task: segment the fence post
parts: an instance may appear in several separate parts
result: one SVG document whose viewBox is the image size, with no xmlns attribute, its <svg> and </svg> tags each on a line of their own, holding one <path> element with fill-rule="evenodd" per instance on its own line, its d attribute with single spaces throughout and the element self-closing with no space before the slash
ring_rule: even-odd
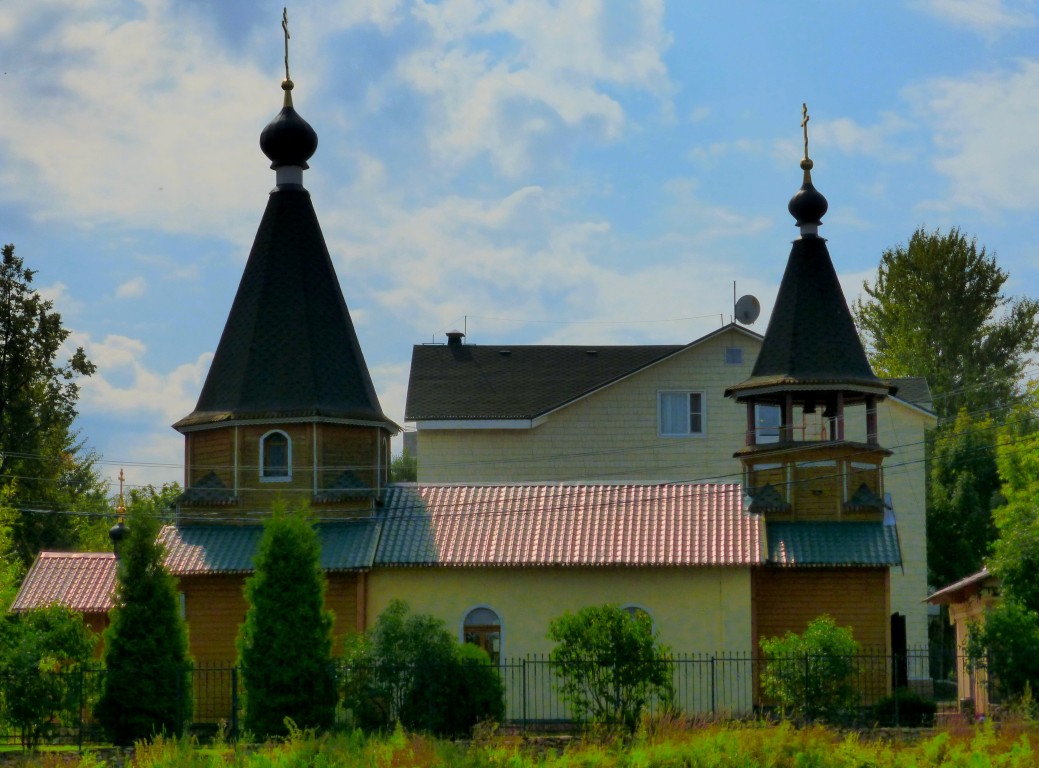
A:
<svg viewBox="0 0 1039 768">
<path fill-rule="evenodd" d="M 77 747 L 79 752 L 82 752 L 83 744 L 83 733 L 84 691 L 85 687 L 84 682 L 84 671 L 82 663 L 78 671 L 78 683 L 79 687 L 77 700 Z"/>
<path fill-rule="evenodd" d="M 238 730 L 239 726 L 238 719 L 239 704 L 238 697 L 238 666 L 231 666 L 231 738 L 232 742 L 236 742 L 238 737 Z"/>
<path fill-rule="evenodd" d="M 716 715 L 716 656 L 712 654 L 710 661 L 711 675 L 711 710 L 712 716 Z"/>
<path fill-rule="evenodd" d="M 527 677 L 527 658 L 521 659 L 521 669 L 522 683 L 521 687 L 522 693 L 522 724 L 523 732 L 527 733 L 527 698 L 528 694 Z"/>
<path fill-rule="evenodd" d="M 808 652 L 805 652 L 804 657 L 804 710 L 806 719 L 810 719 L 811 715 L 810 708 L 810 693 L 809 689 L 810 673 L 809 656 Z"/>
<path fill-rule="evenodd" d="M 892 692 L 894 704 L 894 712 L 895 726 L 900 728 L 900 718 L 898 688 L 897 683 Z M 894 651 L 893 656 L 894 668 L 896 676 L 899 675 L 900 663 L 899 654 Z"/>
</svg>

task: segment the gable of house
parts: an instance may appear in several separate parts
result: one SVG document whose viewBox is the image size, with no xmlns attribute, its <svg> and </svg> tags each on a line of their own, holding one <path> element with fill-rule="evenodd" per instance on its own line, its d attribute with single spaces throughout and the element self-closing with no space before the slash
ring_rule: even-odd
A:
<svg viewBox="0 0 1039 768">
<path fill-rule="evenodd" d="M 420 482 L 596 481 L 661 482 L 699 480 L 738 481 L 739 467 L 731 458 L 733 448 L 741 443 L 745 428 L 743 412 L 724 398 L 724 387 L 749 373 L 761 342 L 759 336 L 733 324 L 682 347 L 508 347 L 472 347 L 463 345 L 414 348 L 406 418 L 417 423 Z M 698 400 L 700 415 L 699 430 L 675 435 L 661 433 L 661 397 L 686 398 L 691 392 Z M 542 376 L 548 383 L 511 409 L 496 390 L 526 392 Z M 551 396 L 553 383 L 567 378 L 559 369 L 580 368 L 574 384 Z M 441 408 L 439 390 L 451 390 L 450 403 Z M 459 404 L 463 398 L 471 398 L 473 406 Z M 473 377 L 465 387 L 459 381 Z"/>
</svg>

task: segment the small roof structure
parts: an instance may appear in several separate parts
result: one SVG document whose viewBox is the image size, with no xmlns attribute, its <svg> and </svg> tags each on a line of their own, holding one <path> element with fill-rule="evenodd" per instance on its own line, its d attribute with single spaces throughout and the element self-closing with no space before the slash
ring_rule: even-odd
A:
<svg viewBox="0 0 1039 768">
<path fill-rule="evenodd" d="M 987 568 L 983 568 L 975 573 L 937 590 L 926 598 L 926 602 L 933 605 L 964 603 L 971 597 L 987 589 L 992 590 L 998 589 L 999 579 L 989 572 Z"/>
<path fill-rule="evenodd" d="M 804 567 L 863 566 L 901 566 L 902 560 L 896 526 L 873 522 L 795 522 L 791 523 L 771 523 L 767 524 L 768 562 L 778 565 Z"/>
<path fill-rule="evenodd" d="M 21 612 L 53 604 L 58 604 L 82 613 L 107 613 L 111 606 L 116 583 L 117 562 L 114 553 L 77 553 L 44 551 L 40 553 L 24 580 L 10 610 L 14 612 Z"/>
</svg>

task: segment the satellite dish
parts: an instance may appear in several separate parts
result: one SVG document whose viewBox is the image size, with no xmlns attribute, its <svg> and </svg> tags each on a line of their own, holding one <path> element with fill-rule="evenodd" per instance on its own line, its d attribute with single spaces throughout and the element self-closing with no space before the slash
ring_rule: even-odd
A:
<svg viewBox="0 0 1039 768">
<path fill-rule="evenodd" d="M 758 300 L 755 296 L 749 294 L 743 296 L 736 302 L 734 313 L 736 320 L 745 325 L 752 325 L 759 316 L 760 312 L 760 304 Z"/>
</svg>

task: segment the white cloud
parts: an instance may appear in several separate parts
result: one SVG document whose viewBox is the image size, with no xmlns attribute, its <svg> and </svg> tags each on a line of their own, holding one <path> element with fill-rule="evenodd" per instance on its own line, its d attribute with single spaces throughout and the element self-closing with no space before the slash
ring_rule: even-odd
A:
<svg viewBox="0 0 1039 768">
<path fill-rule="evenodd" d="M 68 286 L 62 282 L 57 282 L 50 285 L 37 287 L 37 291 L 44 299 L 52 302 L 55 309 L 65 317 L 74 316 L 81 312 L 85 305 L 82 301 L 75 299 L 69 291 Z"/>
<path fill-rule="evenodd" d="M 193 408 L 212 357 L 211 353 L 202 354 L 196 361 L 180 364 L 169 371 L 158 371 L 148 368 L 143 361 L 147 351 L 145 344 L 139 340 L 117 335 L 109 335 L 99 342 L 85 339 L 87 357 L 97 366 L 96 374 L 81 382 L 81 410 L 86 413 L 141 423 L 154 423 L 157 429 L 168 430 L 170 424 L 189 413 Z M 84 343 L 82 338 L 76 343 Z"/>
<path fill-rule="evenodd" d="M 1004 0 L 918 0 L 914 5 L 924 11 L 953 24 L 966 27 L 990 38 L 1006 30 L 1033 27 L 1036 23 L 1033 1 L 1027 0 L 1016 2 L 1008 2 Z"/>
<path fill-rule="evenodd" d="M 907 100 L 918 105 L 920 116 L 933 130 L 937 156 L 933 166 L 951 181 L 951 200 L 954 204 L 982 210 L 1032 210 L 1039 204 L 1039 136 L 1033 128 L 1039 121 L 1039 61 L 1022 59 L 1013 69 L 980 74 L 966 79 L 941 78 L 919 84 L 905 91 Z M 932 203 L 925 203 L 925 207 L 943 207 Z"/>
<path fill-rule="evenodd" d="M 116 297 L 121 299 L 126 298 L 135 298 L 143 296 L 147 289 L 147 282 L 144 277 L 138 276 L 122 283 L 116 288 Z"/>
<path fill-rule="evenodd" d="M 238 226 L 235 214 L 254 203 L 254 190 L 263 188 L 266 169 L 253 144 L 241 138 L 256 134 L 278 105 L 277 82 L 247 63 L 234 60 L 199 16 L 188 35 L 177 10 L 164 0 L 122 1 L 100 10 L 94 4 L 17 3 L 4 11 L 10 20 L 0 30 L 0 40 L 12 61 L 26 62 L 23 68 L 8 71 L 0 102 L 5 118 L 0 124 L 0 187 L 7 198 L 27 202 L 37 219 L 69 218 L 86 227 L 110 221 L 164 231 L 227 232 Z M 270 99 L 256 98 L 267 89 Z"/>
<path fill-rule="evenodd" d="M 415 16 L 433 32 L 433 42 L 402 59 L 396 72 L 410 86 L 430 100 L 427 144 L 442 162 L 455 167 L 486 155 L 497 170 L 513 177 L 526 170 L 536 159 L 554 161 L 576 135 L 597 141 L 610 141 L 622 134 L 628 121 L 616 90 L 647 91 L 666 103 L 672 90 L 662 56 L 670 44 L 670 35 L 664 29 L 662 0 L 631 0 L 625 3 L 596 0 L 562 3 L 534 0 L 524 3 L 501 0 L 449 0 L 438 4 L 418 2 L 414 7 Z"/>
</svg>

